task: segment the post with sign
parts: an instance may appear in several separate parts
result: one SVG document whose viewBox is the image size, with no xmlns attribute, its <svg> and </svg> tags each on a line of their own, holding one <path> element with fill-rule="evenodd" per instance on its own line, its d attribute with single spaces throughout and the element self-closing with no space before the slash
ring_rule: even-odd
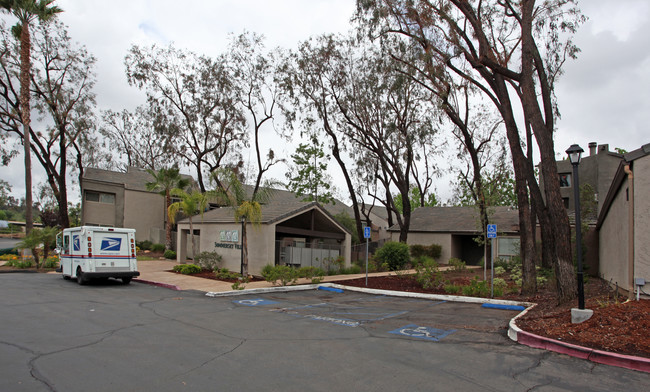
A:
<svg viewBox="0 0 650 392">
<path fill-rule="evenodd" d="M 366 240 L 366 261 L 365 259 L 366 265 L 366 288 L 368 285 L 368 262 L 369 244 L 369 240 L 371 236 L 371 227 L 365 225 L 364 230 L 364 237 Z"/>
<path fill-rule="evenodd" d="M 491 244 L 492 252 L 494 252 L 495 246 L 495 241 L 497 237 L 497 225 L 495 224 L 488 224 L 487 229 L 487 238 L 491 239 Z M 491 284 L 490 282 L 491 290 L 491 297 L 492 299 L 494 293 L 493 291 L 494 269 L 494 253 L 492 253 L 491 262 Z"/>
</svg>

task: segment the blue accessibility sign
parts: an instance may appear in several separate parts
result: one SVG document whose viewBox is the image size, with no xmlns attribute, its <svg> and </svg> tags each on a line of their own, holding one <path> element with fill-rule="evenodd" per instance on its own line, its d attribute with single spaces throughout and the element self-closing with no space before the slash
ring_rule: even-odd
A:
<svg viewBox="0 0 650 392">
<path fill-rule="evenodd" d="M 488 224 L 487 227 L 487 238 L 497 238 L 497 225 L 495 224 Z"/>
<path fill-rule="evenodd" d="M 364 238 L 368 238 L 367 239 L 371 238 L 371 227 L 367 226 L 365 226 L 364 229 Z"/>
</svg>

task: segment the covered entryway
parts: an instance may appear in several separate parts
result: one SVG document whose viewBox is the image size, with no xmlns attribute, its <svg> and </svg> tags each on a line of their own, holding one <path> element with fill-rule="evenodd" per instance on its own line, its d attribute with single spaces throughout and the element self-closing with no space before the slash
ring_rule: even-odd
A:
<svg viewBox="0 0 650 392">
<path fill-rule="evenodd" d="M 276 253 L 275 264 L 288 265 L 299 267 L 312 266 L 328 270 L 335 264 L 341 262 L 346 234 L 342 229 L 320 210 L 313 209 L 276 225 Z"/>
</svg>

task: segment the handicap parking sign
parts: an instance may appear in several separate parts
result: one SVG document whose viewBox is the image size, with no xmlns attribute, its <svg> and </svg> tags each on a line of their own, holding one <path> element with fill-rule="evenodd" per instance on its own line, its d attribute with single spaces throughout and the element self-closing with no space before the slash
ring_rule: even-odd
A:
<svg viewBox="0 0 650 392">
<path fill-rule="evenodd" d="M 487 238 L 497 238 L 497 225 L 495 224 L 488 224 L 487 229 Z"/>
<path fill-rule="evenodd" d="M 371 227 L 367 226 L 365 226 L 364 229 L 364 238 L 371 238 Z"/>
</svg>

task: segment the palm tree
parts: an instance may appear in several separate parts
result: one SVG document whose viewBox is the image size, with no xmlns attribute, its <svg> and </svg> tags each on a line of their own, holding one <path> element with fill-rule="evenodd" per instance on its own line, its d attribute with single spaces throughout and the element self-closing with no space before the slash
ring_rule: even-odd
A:
<svg viewBox="0 0 650 392">
<path fill-rule="evenodd" d="M 262 187 L 257 187 L 249 198 L 247 194 L 246 189 L 233 170 L 223 169 L 215 172 L 215 176 L 218 187 L 216 194 L 220 202 L 233 208 L 235 221 L 242 221 L 242 276 L 248 276 L 247 224 L 259 225 L 261 223 L 262 211 L 262 205 L 268 202 L 272 197 L 273 191 L 270 187 L 268 182 Z"/>
<path fill-rule="evenodd" d="M 174 189 L 184 189 L 190 184 L 190 180 L 181 176 L 177 167 L 170 168 L 163 168 L 157 171 L 158 172 L 149 169 L 147 170 L 153 177 L 153 181 L 146 183 L 146 189 L 149 191 L 156 191 L 165 197 L 165 211 L 167 211 L 172 203 L 171 200 L 171 191 Z M 171 219 L 167 219 L 166 224 L 166 239 L 165 246 L 168 250 L 172 249 L 172 223 Z"/>
<path fill-rule="evenodd" d="M 30 94 L 31 52 L 30 23 L 35 20 L 47 21 L 63 10 L 58 7 L 51 5 L 55 0 L 0 0 L 0 9 L 15 16 L 18 20 L 17 24 L 12 27 L 12 33 L 20 42 L 20 104 L 21 118 L 23 125 L 23 135 L 25 170 L 25 178 L 26 194 L 25 198 L 26 208 L 25 218 L 26 222 L 26 233 L 30 233 L 33 227 L 31 162 L 30 117 Z"/>
<path fill-rule="evenodd" d="M 200 213 L 202 217 L 208 206 L 209 201 L 213 197 L 213 193 L 209 192 L 203 193 L 199 190 L 195 189 L 189 192 L 176 188 L 171 190 L 171 195 L 182 199 L 178 202 L 172 203 L 168 208 L 168 218 L 174 224 L 177 213 L 181 212 L 189 218 L 189 223 L 190 227 L 193 257 L 196 256 L 195 250 L 196 246 L 195 242 L 192 217 Z"/>
</svg>

